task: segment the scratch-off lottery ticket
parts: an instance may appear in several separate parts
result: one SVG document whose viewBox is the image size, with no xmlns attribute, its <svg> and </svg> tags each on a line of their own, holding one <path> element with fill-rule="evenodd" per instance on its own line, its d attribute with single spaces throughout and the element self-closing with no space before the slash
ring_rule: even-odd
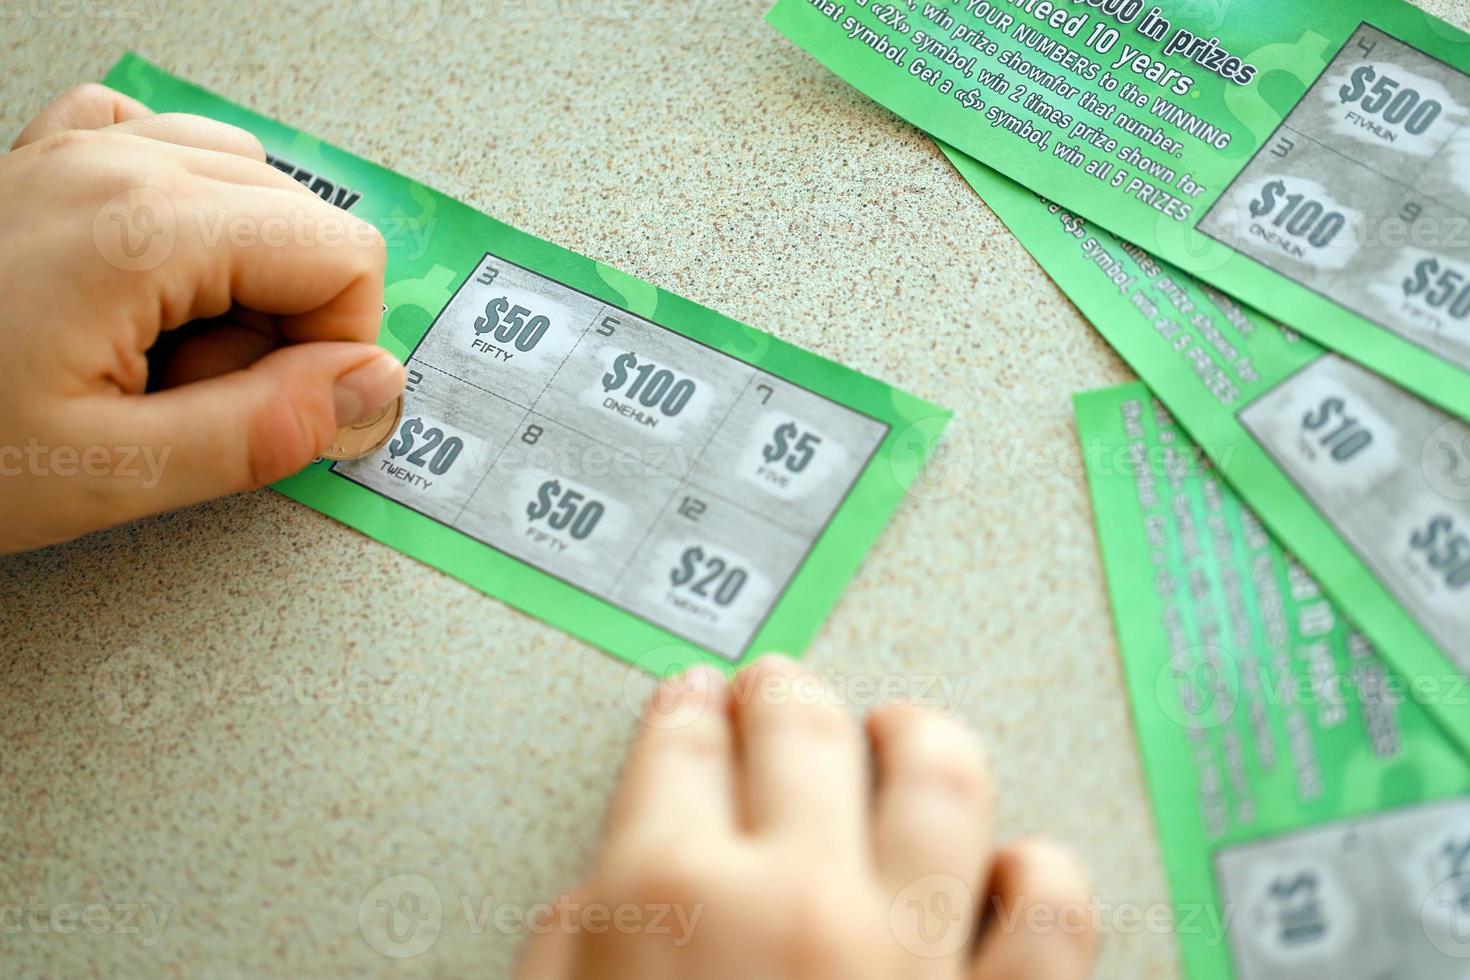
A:
<svg viewBox="0 0 1470 980">
<path fill-rule="evenodd" d="M 1161 4 L 1135 0 L 942 0 L 890 3 L 777 0 L 768 20 L 845 80 L 926 132 L 1073 212 L 1464 418 L 1470 414 L 1470 36 L 1400 0 Z"/>
<path fill-rule="evenodd" d="M 423 186 L 225 101 L 129 55 L 108 74 L 107 83 L 160 111 L 192 112 L 239 125 L 260 137 L 274 165 L 331 202 L 377 225 L 389 244 L 382 344 L 406 361 L 409 379 L 400 423 L 380 449 L 362 460 L 318 464 L 277 486 L 284 493 L 658 675 L 677 671 L 700 659 L 733 664 L 770 649 L 794 653 L 804 648 L 940 438 L 949 413 L 582 256 L 526 235 Z"/>
<path fill-rule="evenodd" d="M 1077 396 L 1077 417 L 1125 675 L 1175 907 L 1175 931 L 1190 980 L 1305 980 L 1309 978 L 1449 980 L 1463 976 L 1470 949 L 1470 773 L 1458 751 L 1420 704 L 1415 682 L 1394 671 L 1296 560 L 1280 547 L 1141 383 Z M 1466 702 L 1465 688 L 1435 694 Z"/>
</svg>

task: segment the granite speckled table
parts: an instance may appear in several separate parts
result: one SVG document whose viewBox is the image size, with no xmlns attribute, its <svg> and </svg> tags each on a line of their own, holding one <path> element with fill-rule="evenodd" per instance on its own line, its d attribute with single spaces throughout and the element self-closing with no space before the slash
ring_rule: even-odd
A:
<svg viewBox="0 0 1470 980">
<path fill-rule="evenodd" d="M 1057 835 L 1087 856 L 1103 903 L 1144 908 L 1167 900 L 1129 721 L 1071 422 L 1071 393 L 1128 379 L 1126 370 L 923 136 L 840 83 L 762 24 L 762 0 L 420 0 L 410 13 L 432 19 L 429 32 L 385 30 L 381 4 L 215 4 L 197 0 L 17 0 L 0 8 L 0 51 L 6 79 L 0 129 L 11 134 L 58 91 L 101 74 L 128 47 L 214 90 L 436 187 L 502 219 L 957 410 L 968 472 L 958 495 L 908 501 L 879 542 L 809 654 L 812 665 L 839 680 L 885 675 L 944 678 L 992 748 L 1003 832 Z M 361 975 L 410 968 L 438 974 L 506 975 L 521 938 L 516 929 L 472 922 L 487 909 L 524 907 L 575 881 L 593 851 L 604 806 L 634 724 L 625 669 L 608 657 L 270 491 L 255 492 L 0 562 L 0 910 L 24 927 L 0 932 L 0 967 L 6 974 Z M 378 882 L 401 873 L 424 876 L 443 900 L 442 927 L 431 949 L 406 963 L 382 956 L 359 932 L 358 910 Z M 1170 936 L 1120 928 L 1108 934 L 1100 977 L 1175 976 Z M 1437 0 L 1424 6 L 1465 25 L 1467 4 Z M 125 679 L 142 676 L 147 697 L 119 699 Z M 96 906 L 88 925 L 49 912 Z"/>
</svg>

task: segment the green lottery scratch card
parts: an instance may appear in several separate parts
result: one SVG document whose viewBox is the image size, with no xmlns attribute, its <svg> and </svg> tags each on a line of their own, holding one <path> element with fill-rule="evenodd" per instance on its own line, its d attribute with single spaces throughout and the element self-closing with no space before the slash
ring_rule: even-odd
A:
<svg viewBox="0 0 1470 980">
<path fill-rule="evenodd" d="M 1039 193 L 1459 415 L 1470 414 L 1470 37 L 1401 0 L 1244 0 L 1169 4 L 1137 0 L 915 0 L 902 3 L 777 0 L 768 17 L 773 25 L 845 80 L 916 126 Z"/>
<path fill-rule="evenodd" d="M 1077 396 L 1077 418 L 1132 710 L 1175 905 L 1175 924 L 1186 972 L 1192 980 L 1304 980 L 1326 976 L 1338 980 L 1454 980 L 1463 976 L 1470 951 L 1470 769 L 1412 695 L 1412 690 L 1271 536 L 1140 383 Z"/>
<path fill-rule="evenodd" d="M 1470 704 L 1447 694 L 1463 688 L 1470 670 L 1470 425 L 1268 320 L 1131 244 L 1124 242 L 953 150 L 945 150 L 960 172 L 1104 336 L 1152 388 L 1274 533 L 1303 562 L 1401 673 L 1440 690 L 1422 689 L 1427 703 L 1454 738 L 1470 750 Z"/>
<path fill-rule="evenodd" d="M 653 673 L 669 674 L 702 659 L 730 665 L 771 649 L 799 653 L 813 636 L 948 423 L 947 412 L 586 258 L 526 235 L 427 188 L 218 98 L 128 54 L 110 73 L 106 83 L 161 111 L 192 112 L 241 126 L 261 139 L 276 166 L 383 231 L 390 245 L 381 344 L 405 361 L 410 377 L 401 427 L 377 454 L 351 463 L 319 463 L 276 487 L 283 493 Z"/>
</svg>

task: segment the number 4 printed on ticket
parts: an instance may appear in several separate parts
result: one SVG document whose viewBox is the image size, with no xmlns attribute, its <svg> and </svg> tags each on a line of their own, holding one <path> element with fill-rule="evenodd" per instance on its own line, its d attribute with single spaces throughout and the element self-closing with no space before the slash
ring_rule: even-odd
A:
<svg viewBox="0 0 1470 980">
<path fill-rule="evenodd" d="M 946 144 L 1460 416 L 1470 418 L 1470 36 L 1400 0 L 1244 0 L 1171 4 L 1146 0 L 942 0 L 902 3 L 777 0 L 768 20 L 852 85 Z"/>
<path fill-rule="evenodd" d="M 409 378 L 401 423 L 386 445 L 364 460 L 316 465 L 277 486 L 282 492 L 655 674 L 667 675 L 702 660 L 734 665 L 770 649 L 796 654 L 806 646 L 944 432 L 948 412 L 595 262 L 522 233 L 407 179 L 218 98 L 129 54 L 110 72 L 107 83 L 160 111 L 194 112 L 241 126 L 260 137 L 274 165 L 382 230 L 389 246 L 382 344 L 405 360 Z"/>
</svg>

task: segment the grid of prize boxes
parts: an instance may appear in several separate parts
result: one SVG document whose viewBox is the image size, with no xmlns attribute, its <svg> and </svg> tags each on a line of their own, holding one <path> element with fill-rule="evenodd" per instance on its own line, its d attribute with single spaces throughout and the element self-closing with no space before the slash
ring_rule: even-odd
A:
<svg viewBox="0 0 1470 980">
<path fill-rule="evenodd" d="M 411 386 L 399 431 L 375 457 L 335 467 L 336 472 L 678 635 L 735 660 L 741 655 L 887 433 L 887 425 L 614 306 L 489 255 L 446 306 L 409 360 Z"/>
</svg>

